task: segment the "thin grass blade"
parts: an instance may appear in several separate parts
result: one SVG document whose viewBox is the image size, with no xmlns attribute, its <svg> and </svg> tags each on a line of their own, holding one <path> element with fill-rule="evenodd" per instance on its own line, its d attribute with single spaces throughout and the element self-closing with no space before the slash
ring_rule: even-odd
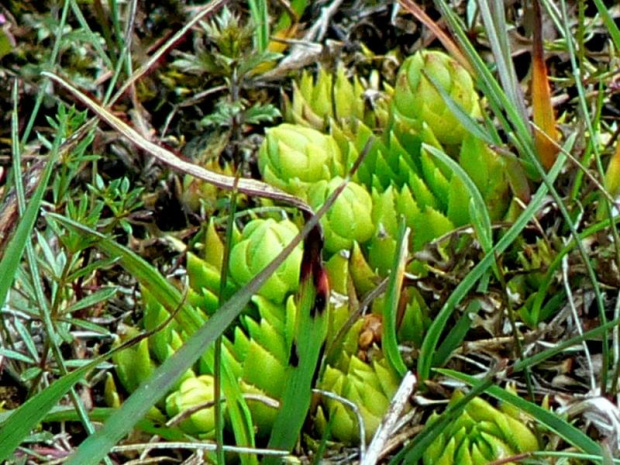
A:
<svg viewBox="0 0 620 465">
<path fill-rule="evenodd" d="M 15 231 L 14 235 L 8 245 L 0 263 L 0 306 L 3 306 L 14 279 L 15 274 L 18 268 L 33 227 L 38 216 L 39 210 L 58 156 L 58 147 L 56 147 L 49 156 L 38 186 L 34 192 Z"/>
<path fill-rule="evenodd" d="M 531 202 L 514 224 L 493 248 L 465 278 L 449 297 L 430 327 L 422 345 L 418 362 L 418 375 L 421 382 L 429 378 L 433 360 L 437 347 L 449 319 L 459 303 L 494 263 L 496 254 L 501 254 L 514 241 L 536 213 L 542 204 L 548 190 L 546 185 L 541 185 Z M 549 182 L 553 183 L 564 163 L 565 158 L 562 154 L 548 175 Z"/>
<path fill-rule="evenodd" d="M 423 149 L 436 158 L 447 165 L 453 172 L 464 184 L 471 197 L 470 212 L 470 217 L 475 231 L 479 241 L 485 253 L 489 254 L 493 248 L 492 237 L 492 228 L 490 216 L 485 202 L 479 190 L 471 178 L 459 164 L 442 151 L 428 144 L 423 144 Z"/>
<path fill-rule="evenodd" d="M 267 4 L 267 0 L 249 0 L 250 13 L 255 26 L 255 44 L 258 51 L 260 53 L 264 52 L 267 48 L 269 41 L 269 20 Z"/>
<path fill-rule="evenodd" d="M 424 76 L 428 79 L 444 101 L 450 110 L 468 132 L 474 136 L 481 139 L 489 145 L 494 145 L 495 142 L 492 136 L 482 129 L 479 123 L 474 119 L 457 103 L 454 100 L 438 81 L 435 77 L 423 71 Z"/>
<path fill-rule="evenodd" d="M 512 60 L 511 53 L 507 37 L 509 36 L 505 19 L 504 2 L 495 0 L 490 2 L 487 0 L 478 0 L 478 4 L 485 31 L 489 40 L 497 68 L 497 71 L 504 91 L 508 97 L 519 116 L 523 122 L 527 122 L 527 114 L 521 88 L 517 79 Z"/>
<path fill-rule="evenodd" d="M 617 25 L 608 8 L 602 0 L 594 0 L 594 3 L 608 31 L 612 38 L 616 51 L 620 50 L 620 30 Z"/>
<path fill-rule="evenodd" d="M 389 276 L 383 320 L 383 325 L 382 344 L 385 355 L 389 363 L 400 376 L 404 376 L 407 371 L 407 367 L 398 348 L 396 321 L 401 295 L 408 257 L 408 248 L 410 229 L 406 227 L 404 220 L 401 220 L 398 237 L 397 246 L 398 253 L 395 255 L 392 268 Z"/>
</svg>

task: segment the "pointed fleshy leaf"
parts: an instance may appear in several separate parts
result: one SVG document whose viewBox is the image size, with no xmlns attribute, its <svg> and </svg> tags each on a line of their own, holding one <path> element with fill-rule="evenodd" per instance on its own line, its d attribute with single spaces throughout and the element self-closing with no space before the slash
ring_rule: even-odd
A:
<svg viewBox="0 0 620 465">
<path fill-rule="evenodd" d="M 262 347 L 258 345 L 255 341 L 251 340 L 249 346 L 243 366 L 243 380 L 249 384 L 259 387 L 263 390 L 270 396 L 274 398 L 280 398 L 284 387 L 288 367 L 278 360 L 270 353 Z"/>
</svg>

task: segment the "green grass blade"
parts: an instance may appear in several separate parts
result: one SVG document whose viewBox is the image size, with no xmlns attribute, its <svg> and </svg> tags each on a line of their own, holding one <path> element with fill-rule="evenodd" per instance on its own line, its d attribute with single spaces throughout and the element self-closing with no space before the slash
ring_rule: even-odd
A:
<svg viewBox="0 0 620 465">
<path fill-rule="evenodd" d="M 404 220 L 401 220 L 398 237 L 397 246 L 398 253 L 395 255 L 387 286 L 385 307 L 383 317 L 383 323 L 382 346 L 386 357 L 389 363 L 400 376 L 404 376 L 407 371 L 407 367 L 398 348 L 397 332 L 396 323 L 397 315 L 408 256 L 408 248 L 410 229 L 406 227 Z"/>
<path fill-rule="evenodd" d="M 467 131 L 474 136 L 482 140 L 489 145 L 496 145 L 497 143 L 496 139 L 484 129 L 483 129 L 479 123 L 460 106 L 444 88 L 435 77 L 423 71 L 424 76 L 427 78 L 434 88 L 440 95 L 446 105 Z"/>
<path fill-rule="evenodd" d="M 44 170 L 39 183 L 30 200 L 16 229 L 13 237 L 6 248 L 4 255 L 0 261 L 0 306 L 3 306 L 9 291 L 13 283 L 14 277 L 18 268 L 31 232 L 37 218 L 44 194 L 46 190 L 58 156 L 58 147 L 56 147 L 49 156 Z"/>
<path fill-rule="evenodd" d="M 267 0 L 248 0 L 251 16 L 255 26 L 255 45 L 259 53 L 264 52 L 267 48 L 269 41 L 269 17 L 267 4 Z"/>
<path fill-rule="evenodd" d="M 304 243 L 304 252 L 301 266 L 299 299 L 298 303 L 295 334 L 292 344 L 288 367 L 288 374 L 280 405 L 280 410 L 273 427 L 269 442 L 269 448 L 277 449 L 292 450 L 297 441 L 310 407 L 312 396 L 312 384 L 318 373 L 319 363 L 324 347 L 327 332 L 328 312 L 330 293 L 328 279 L 321 258 L 323 242 L 320 232 L 315 230 Z M 275 457 L 266 457 L 265 464 L 280 463 Z"/>
<path fill-rule="evenodd" d="M 492 228 L 490 216 L 485 202 L 479 190 L 470 177 L 461 166 L 445 153 L 437 148 L 427 144 L 423 144 L 423 149 L 433 156 L 437 158 L 442 162 L 450 167 L 454 173 L 464 184 L 471 197 L 470 212 L 471 221 L 479 241 L 485 253 L 489 254 L 493 248 L 492 237 Z"/>
<path fill-rule="evenodd" d="M 216 442 L 217 446 L 216 455 L 218 464 L 225 464 L 224 443 L 224 421 L 223 406 L 221 399 L 223 389 L 225 396 L 230 418 L 238 444 L 254 446 L 253 424 L 251 414 L 236 380 L 228 368 L 222 365 L 222 336 L 215 341 L 213 372 L 215 380 L 215 393 Z M 225 292 L 228 279 L 230 254 L 233 243 L 234 220 L 237 204 L 237 191 L 235 187 L 230 194 L 229 215 L 227 225 L 220 281 L 219 298 L 219 306 L 226 294 Z M 258 463 L 256 457 L 241 455 L 242 464 L 251 463 Z M 225 382 L 220 382 L 223 373 Z"/>
<path fill-rule="evenodd" d="M 521 89 L 515 72 L 508 40 L 509 35 L 505 19 L 504 2 L 495 0 L 491 2 L 485 0 L 477 2 L 480 10 L 481 18 L 484 24 L 484 29 L 486 33 L 492 49 L 498 73 L 503 89 L 512 103 L 513 107 L 517 109 L 523 122 L 527 122 L 527 114 Z"/>
<path fill-rule="evenodd" d="M 589 340 L 596 340 L 600 341 L 600 336 L 612 329 L 616 326 L 620 324 L 620 318 L 607 322 L 607 323 L 565 341 L 558 343 L 553 347 L 537 354 L 516 362 L 513 367 L 513 372 L 519 372 L 542 362 L 561 353 L 571 347 Z"/>
<path fill-rule="evenodd" d="M 422 345 L 418 362 L 418 374 L 421 381 L 429 378 L 434 354 L 449 319 L 458 304 L 495 262 L 495 255 L 503 252 L 514 241 L 536 213 L 540 207 L 548 190 L 546 185 L 541 185 L 528 206 L 513 225 L 495 246 L 465 278 L 449 297 L 430 327 Z M 566 158 L 562 154 L 548 175 L 548 179 L 551 184 L 560 172 Z"/>
<path fill-rule="evenodd" d="M 620 30 L 616 24 L 608 8 L 602 0 L 594 0 L 597 9 L 613 41 L 616 50 L 620 50 Z"/>
</svg>

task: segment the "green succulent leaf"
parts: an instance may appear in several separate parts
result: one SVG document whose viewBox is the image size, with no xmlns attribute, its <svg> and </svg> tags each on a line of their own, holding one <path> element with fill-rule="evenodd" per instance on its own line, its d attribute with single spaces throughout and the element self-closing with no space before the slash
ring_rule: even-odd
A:
<svg viewBox="0 0 620 465">
<path fill-rule="evenodd" d="M 116 366 L 116 370 L 121 383 L 129 392 L 133 392 L 142 382 L 150 378 L 155 369 L 155 364 L 149 354 L 148 339 L 143 339 L 134 346 L 122 351 L 115 353 L 112 358 Z M 123 340 L 128 340 L 138 335 L 139 331 L 135 328 L 129 327 L 125 327 L 125 331 L 122 339 L 118 341 L 118 346 Z"/>
<path fill-rule="evenodd" d="M 292 102 L 285 98 L 285 117 L 288 122 L 306 126 L 322 131 L 326 130 L 332 121 L 334 125 L 354 126 L 359 121 L 369 120 L 371 115 L 365 111 L 364 88 L 357 77 L 350 79 L 346 77 L 344 67 L 340 66 L 337 70 L 335 75 L 322 68 L 314 79 L 309 72 L 304 72 L 299 82 L 293 82 L 293 93 Z"/>
</svg>

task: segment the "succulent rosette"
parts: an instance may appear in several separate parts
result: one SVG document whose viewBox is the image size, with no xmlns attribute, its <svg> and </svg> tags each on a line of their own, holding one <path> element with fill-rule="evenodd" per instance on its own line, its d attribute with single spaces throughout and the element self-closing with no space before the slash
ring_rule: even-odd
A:
<svg viewBox="0 0 620 465">
<path fill-rule="evenodd" d="M 364 362 L 354 355 L 344 354 L 337 366 L 327 365 L 319 386 L 320 389 L 332 392 L 356 404 L 362 417 L 366 437 L 371 439 L 387 411 L 391 400 L 398 388 L 400 381 L 398 375 L 391 370 L 385 359 L 368 363 Z M 357 444 L 360 440 L 358 418 L 351 408 L 336 399 L 330 398 L 324 398 L 317 411 L 316 420 L 320 429 L 324 430 L 328 422 L 331 422 L 331 434 L 334 439 L 350 444 Z"/>
<path fill-rule="evenodd" d="M 353 182 L 349 182 L 322 219 L 321 223 L 323 227 L 325 236 L 325 246 L 329 253 L 352 248 L 354 242 L 363 243 L 370 239 L 375 229 L 372 219 L 372 199 L 368 191 L 358 184 Z M 344 181 L 341 177 L 336 177 L 328 181 L 321 181 L 312 186 L 308 193 L 308 201 L 315 210 L 321 207 L 329 195 L 335 191 Z"/>
<path fill-rule="evenodd" d="M 538 450 L 539 446 L 535 435 L 520 419 L 494 407 L 484 400 L 477 397 L 470 401 L 457 419 L 449 424 L 426 450 L 423 456 L 422 465 L 429 465 L 460 464 L 482 465 L 501 460 L 519 454 Z M 457 391 L 451 400 L 452 404 L 462 398 L 463 394 Z M 435 421 L 437 414 L 428 421 Z"/>
<path fill-rule="evenodd" d="M 230 258 L 230 275 L 240 286 L 244 286 L 260 272 L 292 241 L 299 231 L 295 224 L 288 220 L 278 221 L 271 219 L 256 219 L 249 222 L 245 227 L 239 240 L 232 248 Z M 276 302 L 282 302 L 287 295 L 295 291 L 299 284 L 299 273 L 302 255 L 301 247 L 296 247 L 285 261 L 265 283 L 257 293 Z"/>
<path fill-rule="evenodd" d="M 566 294 L 563 286 L 556 282 L 547 282 L 546 273 L 557 255 L 557 251 L 562 249 L 562 242 L 556 235 L 551 235 L 544 239 L 539 239 L 534 243 L 526 243 L 521 237 L 515 265 L 515 276 L 507 282 L 512 295 L 513 303 L 520 313 L 522 321 L 532 328 L 536 328 L 539 324 L 558 312 L 566 303 Z"/>
<path fill-rule="evenodd" d="M 291 100 L 285 97 L 285 109 L 284 114 L 287 121 L 293 123 L 310 127 L 322 131 L 327 130 L 331 121 L 347 124 L 355 124 L 358 120 L 363 121 L 371 112 L 365 112 L 364 87 L 357 77 L 347 78 L 343 67 L 339 67 L 335 75 L 323 69 L 320 70 L 315 79 L 310 72 L 304 72 L 299 81 L 293 83 L 293 95 Z"/>
<path fill-rule="evenodd" d="M 295 194 L 301 194 L 309 184 L 324 180 L 328 180 L 337 175 L 342 175 L 344 171 L 341 151 L 333 138 L 312 128 L 285 123 L 267 130 L 265 138 L 260 148 L 258 156 L 258 165 L 264 180 L 269 183 L 286 191 Z"/>
<path fill-rule="evenodd" d="M 395 96 L 393 103 L 396 116 L 404 119 L 413 126 L 428 125 L 439 142 L 448 145 L 460 144 L 467 131 L 454 114 L 434 85 L 440 86 L 469 116 L 476 118 L 481 114 L 478 95 L 475 90 L 473 80 L 469 72 L 453 59 L 444 53 L 435 51 L 420 51 L 405 60 L 401 66 L 396 79 Z"/>
<path fill-rule="evenodd" d="M 181 429 L 189 434 L 196 435 L 202 438 L 213 438 L 215 433 L 215 410 L 213 406 L 208 404 L 214 401 L 215 396 L 214 391 L 214 378 L 209 375 L 203 375 L 196 377 L 191 377 L 183 381 L 177 390 L 168 395 L 165 402 L 168 416 L 173 417 L 192 408 L 202 407 L 180 423 Z"/>
</svg>

